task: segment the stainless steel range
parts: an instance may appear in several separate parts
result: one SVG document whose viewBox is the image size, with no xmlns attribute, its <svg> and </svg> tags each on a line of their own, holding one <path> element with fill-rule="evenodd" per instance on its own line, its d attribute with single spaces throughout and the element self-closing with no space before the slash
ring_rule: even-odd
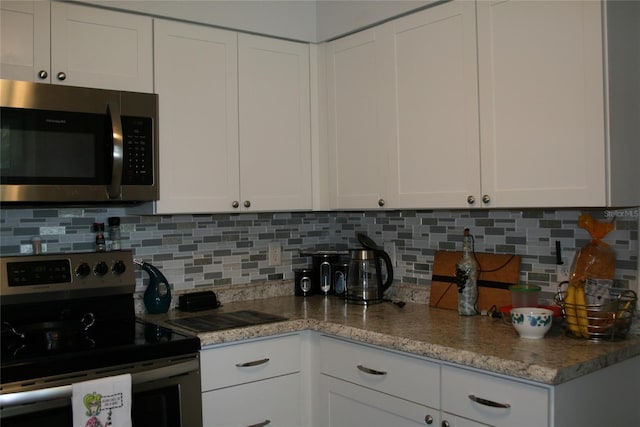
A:
<svg viewBox="0 0 640 427">
<path fill-rule="evenodd" d="M 132 406 L 132 426 L 202 426 L 201 390 L 199 356 L 200 343 L 197 337 L 180 334 L 166 328 L 136 320 L 134 310 L 135 268 L 131 251 L 6 257 L 0 258 L 1 350 L 0 424 L 4 427 L 41 425 L 66 427 L 72 425 L 71 385 L 76 382 L 128 373 L 132 374 L 133 401 Z"/>
</svg>

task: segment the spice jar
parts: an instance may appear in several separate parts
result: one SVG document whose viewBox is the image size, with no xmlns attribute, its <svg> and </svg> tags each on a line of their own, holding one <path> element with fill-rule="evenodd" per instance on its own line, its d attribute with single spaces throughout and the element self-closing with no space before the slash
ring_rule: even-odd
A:
<svg viewBox="0 0 640 427">
<path fill-rule="evenodd" d="M 108 217 L 109 233 L 109 238 L 111 242 L 111 250 L 121 250 L 121 239 L 120 218 L 118 217 Z"/>
<path fill-rule="evenodd" d="M 106 246 L 104 234 L 104 223 L 99 223 L 94 223 L 92 228 L 95 233 L 95 243 L 97 252 L 101 252 L 106 251 Z"/>
</svg>

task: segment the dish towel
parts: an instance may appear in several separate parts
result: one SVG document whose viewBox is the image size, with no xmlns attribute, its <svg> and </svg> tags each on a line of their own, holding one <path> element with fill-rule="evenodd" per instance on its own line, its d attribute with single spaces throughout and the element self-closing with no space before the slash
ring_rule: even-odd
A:
<svg viewBox="0 0 640 427">
<path fill-rule="evenodd" d="M 131 404 L 132 398 L 131 375 L 125 374 L 72 384 L 72 395 L 73 427 L 131 427 Z"/>
</svg>

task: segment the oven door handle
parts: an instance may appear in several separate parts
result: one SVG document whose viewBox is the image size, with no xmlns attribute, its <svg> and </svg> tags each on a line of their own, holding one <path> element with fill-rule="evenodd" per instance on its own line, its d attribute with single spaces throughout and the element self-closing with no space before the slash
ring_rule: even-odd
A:
<svg viewBox="0 0 640 427">
<path fill-rule="evenodd" d="M 4 394 L 0 395 L 0 407 L 5 408 L 27 404 L 38 403 L 56 399 L 71 398 L 72 394 L 72 385 L 66 385 L 49 388 Z M 164 379 L 183 374 L 199 370 L 199 361 L 195 359 L 168 366 L 158 368 L 132 374 L 132 385 L 148 383 L 154 381 Z"/>
</svg>

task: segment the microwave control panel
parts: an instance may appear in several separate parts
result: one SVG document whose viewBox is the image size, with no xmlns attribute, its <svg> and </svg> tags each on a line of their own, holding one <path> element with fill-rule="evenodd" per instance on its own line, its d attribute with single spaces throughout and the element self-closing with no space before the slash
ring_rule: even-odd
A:
<svg viewBox="0 0 640 427">
<path fill-rule="evenodd" d="M 153 136 L 153 122 L 151 118 L 147 117 L 140 117 L 122 116 L 123 139 L 124 151 L 124 168 L 122 182 L 123 185 L 153 185 Z"/>
</svg>

